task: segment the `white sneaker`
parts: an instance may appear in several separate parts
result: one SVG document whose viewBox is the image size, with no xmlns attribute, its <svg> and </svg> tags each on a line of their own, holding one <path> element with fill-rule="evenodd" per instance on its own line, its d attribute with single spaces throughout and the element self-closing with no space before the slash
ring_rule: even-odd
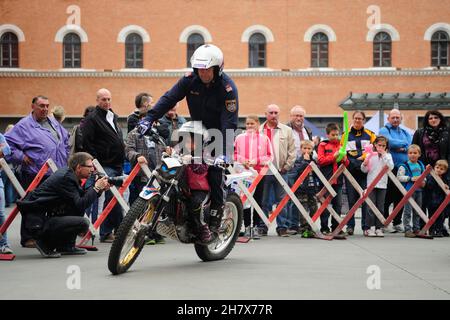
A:
<svg viewBox="0 0 450 320">
<path fill-rule="evenodd" d="M 395 232 L 402 233 L 404 232 L 404 230 L 402 226 L 400 225 L 395 225 L 394 228 Z"/>
<path fill-rule="evenodd" d="M 13 254 L 13 252 L 11 248 L 7 245 L 3 245 L 5 246 L 0 247 L 0 254 Z"/>
<path fill-rule="evenodd" d="M 375 232 L 375 228 L 373 227 L 371 227 L 368 231 L 368 232 L 367 236 L 370 237 L 375 237 L 377 236 Z"/>
<path fill-rule="evenodd" d="M 384 234 L 382 230 L 380 229 L 378 229 L 375 231 L 376 237 L 384 237 Z"/>
</svg>

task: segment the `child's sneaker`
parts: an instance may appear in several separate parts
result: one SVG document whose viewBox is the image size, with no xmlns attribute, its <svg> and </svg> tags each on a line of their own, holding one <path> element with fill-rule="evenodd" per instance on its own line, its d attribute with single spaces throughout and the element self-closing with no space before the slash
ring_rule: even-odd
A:
<svg viewBox="0 0 450 320">
<path fill-rule="evenodd" d="M 0 254 L 13 254 L 13 252 L 11 248 L 7 245 L 3 245 L 5 246 L 0 247 Z"/>
<path fill-rule="evenodd" d="M 368 236 L 369 230 L 363 230 L 363 234 L 366 238 Z"/>
<path fill-rule="evenodd" d="M 302 234 L 302 238 L 313 238 L 315 237 L 315 233 L 313 231 L 309 230 L 305 230 Z"/>
<path fill-rule="evenodd" d="M 376 235 L 376 237 L 384 237 L 384 233 L 383 233 L 382 229 L 376 229 L 375 233 Z"/>
<path fill-rule="evenodd" d="M 367 236 L 370 237 L 375 237 L 377 236 L 375 230 L 374 226 L 373 228 L 372 226 L 368 231 L 368 232 Z"/>
</svg>

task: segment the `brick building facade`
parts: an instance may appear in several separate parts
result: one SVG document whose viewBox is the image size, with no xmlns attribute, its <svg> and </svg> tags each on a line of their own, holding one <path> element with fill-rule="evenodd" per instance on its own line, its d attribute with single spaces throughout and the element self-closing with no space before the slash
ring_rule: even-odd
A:
<svg viewBox="0 0 450 320">
<path fill-rule="evenodd" d="M 95 103 L 95 92 L 103 86 L 112 91 L 114 111 L 123 117 L 132 112 L 135 95 L 140 92 L 150 92 L 157 98 L 167 90 L 187 71 L 187 51 L 199 41 L 214 43 L 223 50 L 225 58 L 225 70 L 236 82 L 239 92 L 241 117 L 251 113 L 262 115 L 268 103 L 277 103 L 281 108 L 283 121 L 287 121 L 290 108 L 298 103 L 307 109 L 307 117 L 320 126 L 331 120 L 339 119 L 343 113 L 338 104 L 352 92 L 368 93 L 395 92 L 447 92 L 450 87 L 449 49 L 450 29 L 450 0 L 380 0 L 376 2 L 369 0 L 242 0 L 171 0 L 159 1 L 137 0 L 70 0 L 0 0 L 0 33 L 1 47 L 0 90 L 2 97 L 0 103 L 1 131 L 6 122 L 13 122 L 30 111 L 31 98 L 38 94 L 48 95 L 51 105 L 59 104 L 64 106 L 68 114 L 67 126 L 71 124 L 70 118 L 79 118 L 85 107 Z M 405 124 L 416 129 L 418 117 L 426 112 L 405 111 Z M 187 106 L 182 102 L 178 113 L 187 115 Z"/>
</svg>

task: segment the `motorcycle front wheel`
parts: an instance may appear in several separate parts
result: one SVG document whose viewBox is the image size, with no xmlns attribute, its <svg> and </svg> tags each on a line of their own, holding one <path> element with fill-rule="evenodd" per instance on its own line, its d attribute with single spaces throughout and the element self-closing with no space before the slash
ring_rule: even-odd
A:
<svg viewBox="0 0 450 320">
<path fill-rule="evenodd" d="M 139 197 L 132 205 L 130 209 L 123 219 L 116 233 L 116 236 L 111 246 L 108 261 L 108 268 L 113 275 L 117 275 L 127 271 L 138 257 L 145 243 L 145 237 L 147 229 L 144 225 L 147 225 L 151 222 L 159 196 L 155 196 L 149 200 L 145 200 Z"/>
<path fill-rule="evenodd" d="M 200 259 L 204 261 L 211 261 L 224 259 L 232 250 L 238 237 L 241 228 L 243 217 L 243 205 L 238 195 L 232 192 L 228 194 L 226 199 L 222 221 L 218 236 L 213 242 L 207 245 L 199 244 L 195 244 L 195 250 Z"/>
</svg>

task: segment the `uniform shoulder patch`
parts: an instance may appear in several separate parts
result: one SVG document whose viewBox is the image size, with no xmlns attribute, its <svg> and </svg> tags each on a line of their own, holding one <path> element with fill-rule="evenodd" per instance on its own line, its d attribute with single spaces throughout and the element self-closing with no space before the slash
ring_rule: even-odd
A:
<svg viewBox="0 0 450 320">
<path fill-rule="evenodd" d="M 192 74 L 192 72 L 186 72 L 185 75 L 185 77 L 190 77 Z"/>
<path fill-rule="evenodd" d="M 231 85 L 229 84 L 228 83 L 225 87 L 226 92 L 230 92 L 234 90 L 233 89 Z"/>
<path fill-rule="evenodd" d="M 232 99 L 234 100 L 225 100 L 225 106 L 227 110 L 227 111 L 231 112 L 235 112 L 237 107 L 237 104 L 236 99 Z"/>
</svg>

